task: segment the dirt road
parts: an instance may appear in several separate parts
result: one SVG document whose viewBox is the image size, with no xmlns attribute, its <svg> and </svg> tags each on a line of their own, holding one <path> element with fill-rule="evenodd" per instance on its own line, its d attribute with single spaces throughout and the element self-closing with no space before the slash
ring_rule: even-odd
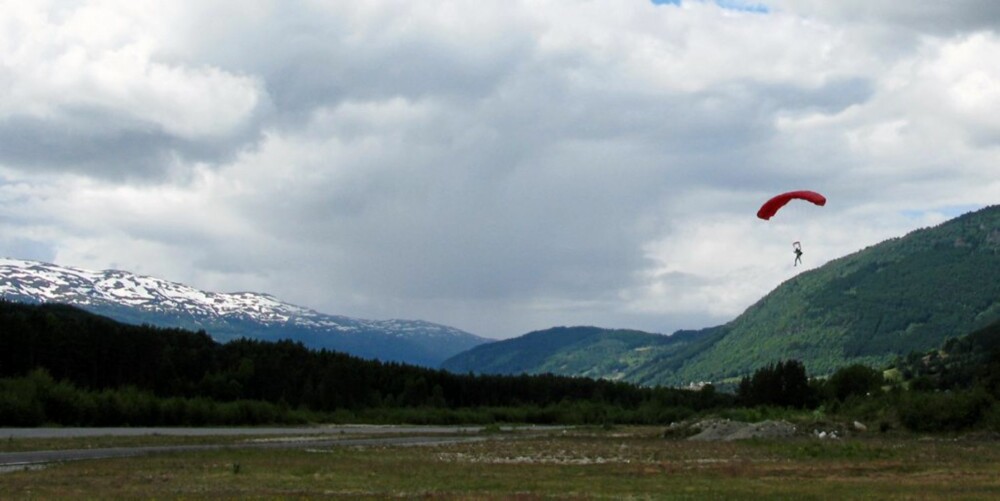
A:
<svg viewBox="0 0 1000 501">
<path fill-rule="evenodd" d="M 147 446 L 13 452 L 0 453 L 0 472 L 55 462 L 145 455 L 152 454 L 233 448 L 310 448 L 348 446 L 377 446 L 382 445 L 409 446 L 480 441 L 489 439 L 491 435 L 480 434 L 481 427 L 345 425 L 341 426 L 267 428 L 0 428 L 0 438 L 20 439 L 29 438 L 59 438 L 113 436 L 154 436 L 159 435 L 182 436 L 275 436 L 273 439 L 253 439 L 238 443 L 164 446 Z M 519 431 L 549 431 L 559 427 L 517 427 Z"/>
</svg>

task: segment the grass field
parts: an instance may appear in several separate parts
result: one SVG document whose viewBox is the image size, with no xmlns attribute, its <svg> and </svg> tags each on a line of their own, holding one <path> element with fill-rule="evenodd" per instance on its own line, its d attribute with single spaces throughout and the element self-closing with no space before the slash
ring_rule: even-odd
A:
<svg viewBox="0 0 1000 501">
<path fill-rule="evenodd" d="M 823 441 L 808 437 L 770 441 L 700 442 L 663 438 L 659 428 L 627 428 L 610 430 L 588 429 L 538 435 L 515 433 L 489 434 L 490 441 L 432 446 L 334 446 L 315 449 L 290 448 L 281 450 L 237 449 L 164 454 L 146 457 L 69 462 L 40 469 L 0 473 L 0 499 L 132 498 L 187 499 L 305 498 L 322 497 L 366 498 L 501 499 L 1000 499 L 1000 442 L 937 438 L 872 436 Z"/>
</svg>

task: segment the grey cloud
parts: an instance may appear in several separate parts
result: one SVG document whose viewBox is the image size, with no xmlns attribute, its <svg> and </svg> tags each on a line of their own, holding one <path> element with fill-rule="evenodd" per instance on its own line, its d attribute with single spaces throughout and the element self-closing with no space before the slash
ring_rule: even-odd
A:
<svg viewBox="0 0 1000 501">
<path fill-rule="evenodd" d="M 601 296 L 629 285 L 647 264 L 640 247 L 653 236 L 635 225 L 665 199 L 700 185 L 744 185 L 760 178 L 756 165 L 765 161 L 758 144 L 772 137 L 773 107 L 765 93 L 779 93 L 772 89 L 652 99 L 612 95 L 581 95 L 567 89 L 538 89 L 526 89 L 507 100 L 476 108 L 479 126 L 496 133 L 477 135 L 471 144 L 456 146 L 452 134 L 459 132 L 445 123 L 426 123 L 371 156 L 347 153 L 330 165 L 302 165 L 302 172 L 310 172 L 310 185 L 294 187 L 294 203 L 283 203 L 287 193 L 271 193 L 245 202 L 263 231 L 303 245 L 321 246 L 329 256 L 351 256 L 331 263 L 330 282 L 363 283 L 374 292 L 419 297 L 463 297 L 481 299 L 554 295 L 582 299 Z M 800 96 L 801 105 L 836 106 L 843 104 L 816 93 Z M 451 110 L 445 121 L 467 124 L 460 110 Z M 707 100 L 722 101 L 715 111 L 708 111 L 702 103 Z M 726 201 L 712 200 L 705 203 L 717 206 Z"/>
<path fill-rule="evenodd" d="M 835 114 L 853 105 L 864 103 L 872 97 L 875 91 L 873 82 L 869 80 L 860 78 L 850 78 L 830 81 L 816 88 L 795 87 L 790 85 L 760 85 L 759 94 L 764 96 L 771 101 L 775 109 L 795 111 L 812 111 L 825 114 Z"/>
<path fill-rule="evenodd" d="M 205 65 L 238 75 L 250 75 L 260 79 L 266 92 L 263 104 L 241 130 L 223 138 L 184 138 L 173 136 L 155 126 L 99 109 L 60 110 L 67 117 L 41 118 L 14 116 L 0 122 L 0 160 L 13 168 L 72 172 L 108 179 L 160 179 L 175 160 L 213 164 L 227 163 L 242 151 L 254 148 L 261 133 L 272 128 L 299 133 L 319 107 L 333 107 L 348 101 L 376 101 L 397 97 L 413 100 L 430 99 L 467 105 L 492 93 L 523 60 L 533 44 L 526 32 L 496 40 L 488 46 L 466 47 L 461 40 L 449 40 L 436 33 L 413 29 L 390 35 L 376 28 L 360 32 L 346 19 L 304 8 L 275 10 L 274 17 L 241 26 L 239 30 L 224 33 L 227 39 L 202 38 L 197 52 L 166 59 L 181 66 L 196 67 Z M 213 19 L 198 19 L 198 23 L 215 23 Z"/>
<path fill-rule="evenodd" d="M 20 116 L 0 120 L 0 162 L 12 168 L 29 171 L 71 172 L 114 181 L 143 180 L 160 180 L 169 174 L 171 168 L 181 162 L 207 162 L 216 163 L 226 161 L 255 140 L 254 130 L 247 130 L 240 136 L 218 139 L 190 140 L 170 135 L 154 125 L 142 123 L 95 110 L 77 110 L 67 118 L 48 119 Z"/>
<path fill-rule="evenodd" d="M 864 2 L 872 12 L 865 16 L 871 20 L 886 19 L 927 32 L 947 34 L 962 32 L 985 30 L 995 30 L 1000 28 L 1000 4 L 992 0 L 960 0 L 947 2 Z"/>
<path fill-rule="evenodd" d="M 788 6 L 792 11 L 844 21 L 865 23 L 871 25 L 895 26 L 926 33 L 948 36 L 963 32 L 986 30 L 997 30 L 1000 26 L 1000 3 L 993 0 L 967 0 L 908 2 L 859 0 L 840 0 L 833 2 L 822 0 L 776 0 L 776 4 Z"/>
<path fill-rule="evenodd" d="M 478 44 L 412 26 L 401 28 L 386 21 L 386 26 L 354 26 L 348 17 L 304 7 L 298 9 L 279 9 L 264 23 L 245 26 L 238 43 L 206 43 L 197 57 L 208 64 L 252 73 L 263 78 L 274 107 L 276 123 L 295 126 L 317 107 L 330 106 L 349 100 L 379 100 L 398 96 L 410 99 L 426 98 L 463 100 L 480 98 L 487 95 L 529 57 L 535 43 L 527 32 L 510 32 Z"/>
<path fill-rule="evenodd" d="M 0 238 L 0 257 L 7 257 L 48 262 L 52 262 L 55 257 L 55 252 L 51 244 L 34 240 L 18 238 Z"/>
</svg>

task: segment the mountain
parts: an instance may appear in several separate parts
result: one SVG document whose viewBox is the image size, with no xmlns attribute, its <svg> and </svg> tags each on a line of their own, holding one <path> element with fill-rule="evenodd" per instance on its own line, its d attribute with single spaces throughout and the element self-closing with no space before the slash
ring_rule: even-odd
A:
<svg viewBox="0 0 1000 501">
<path fill-rule="evenodd" d="M 594 375 L 608 379 L 620 379 L 627 365 L 621 359 L 624 355 L 644 362 L 643 353 L 650 352 L 649 347 L 669 343 L 674 340 L 666 336 L 627 330 L 611 330 L 594 327 L 557 327 L 550 329 L 532 332 L 516 338 L 480 345 L 444 361 L 440 368 L 459 373 L 519 374 L 524 373 L 563 373 L 589 377 Z"/>
<path fill-rule="evenodd" d="M 603 358 L 586 353 L 609 338 L 582 337 L 576 341 L 562 339 L 563 331 L 526 334 L 536 346 L 554 345 L 541 360 L 527 359 L 516 370 L 531 373 L 550 371 L 558 374 L 613 378 L 641 384 L 683 385 L 699 381 L 729 382 L 769 363 L 785 359 L 801 360 L 812 375 L 828 374 L 845 365 L 858 362 L 875 366 L 887 364 L 899 356 L 940 346 L 948 338 L 962 336 L 1000 319 L 1000 206 L 993 206 L 864 249 L 789 279 L 729 323 L 704 330 L 676 333 L 674 342 L 651 336 L 648 343 L 620 343 Z M 476 356 L 476 367 L 493 369 L 506 373 L 515 366 L 504 362 L 516 358 L 522 342 L 515 339 L 483 346 L 445 361 L 447 367 L 459 367 L 468 356 Z M 591 368 L 563 363 L 559 360 L 591 360 Z"/>
<path fill-rule="evenodd" d="M 440 368 L 457 373 L 496 374 L 539 374 L 548 373 L 617 380 L 623 380 L 640 367 L 667 354 L 685 352 L 698 345 L 708 331 L 680 331 L 671 336 L 632 330 L 610 329 L 588 326 L 558 327 L 529 333 L 518 337 L 477 346 L 444 361 Z"/>
<path fill-rule="evenodd" d="M 204 330 L 220 342 L 242 337 L 267 340 L 290 339 L 300 341 L 310 348 L 336 350 L 363 357 L 435 367 L 444 359 L 488 340 L 457 329 L 422 321 L 398 320 L 373 321 L 320 313 L 310 309 L 283 302 L 269 295 L 249 292 L 229 293 L 206 292 L 182 284 L 117 270 L 91 271 L 40 262 L 0 258 L 0 297 L 12 301 L 32 303 L 54 302 L 68 304 L 127 323 Z"/>
<path fill-rule="evenodd" d="M 708 347 L 678 365 L 676 360 L 655 361 L 632 375 L 633 380 L 652 384 L 684 381 L 693 378 L 717 381 L 747 373 L 772 361 L 794 358 L 804 362 L 811 374 L 827 374 L 846 364 L 861 363 L 877 366 L 887 364 L 898 356 L 934 348 L 950 337 L 963 336 L 1000 318 L 1000 205 L 972 212 L 932 228 L 921 229 L 856 252 L 786 281 L 722 329 L 726 332 Z"/>
</svg>

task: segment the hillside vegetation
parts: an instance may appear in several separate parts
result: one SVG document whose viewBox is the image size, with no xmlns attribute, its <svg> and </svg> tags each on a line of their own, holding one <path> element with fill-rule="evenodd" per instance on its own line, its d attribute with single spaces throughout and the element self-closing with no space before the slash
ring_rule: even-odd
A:
<svg viewBox="0 0 1000 501">
<path fill-rule="evenodd" d="M 1000 318 L 1000 205 L 971 213 L 932 228 L 919 230 L 851 254 L 789 280 L 724 327 L 727 334 L 671 372 L 662 361 L 654 361 L 631 379 L 647 383 L 673 383 L 693 379 L 721 380 L 749 372 L 765 364 L 782 359 L 800 359 L 812 374 L 825 374 L 852 363 L 883 365 L 899 356 L 940 346 L 948 338 L 962 336 Z"/>
<path fill-rule="evenodd" d="M 481 345 L 446 360 L 442 365 L 443 369 L 458 373 L 493 374 L 543 374 L 547 373 L 617 380 L 626 380 L 639 368 L 654 361 L 669 357 L 681 359 L 687 354 L 696 353 L 712 340 L 713 329 L 698 331 L 680 331 L 670 336 L 631 330 L 610 329 L 588 326 L 582 327 L 558 327 L 534 332 L 515 338 Z"/>
<path fill-rule="evenodd" d="M 734 382 L 764 365 L 787 359 L 801 360 L 812 375 L 830 374 L 838 368 L 857 363 L 881 367 L 901 356 L 936 348 L 949 338 L 959 337 L 1000 319 L 1000 206 L 993 206 L 962 216 L 935 227 L 918 230 L 833 261 L 788 280 L 728 324 L 700 331 L 687 331 L 668 336 L 633 336 L 630 344 L 612 330 L 596 336 L 588 331 L 554 330 L 526 335 L 532 346 L 547 346 L 544 355 L 525 356 L 522 338 L 483 345 L 447 360 L 445 367 L 501 373 L 546 373 L 612 378 L 649 385 L 684 385 L 695 381 Z"/>
<path fill-rule="evenodd" d="M 676 346 L 684 342 L 678 337 L 671 337 L 630 330 L 613 330 L 594 327 L 557 327 L 541 331 L 537 331 L 506 341 L 481 345 L 444 362 L 441 368 L 454 372 L 492 373 L 496 374 L 553 373 L 610 379 L 621 379 L 630 368 L 649 361 L 650 357 L 671 346 Z"/>
</svg>

